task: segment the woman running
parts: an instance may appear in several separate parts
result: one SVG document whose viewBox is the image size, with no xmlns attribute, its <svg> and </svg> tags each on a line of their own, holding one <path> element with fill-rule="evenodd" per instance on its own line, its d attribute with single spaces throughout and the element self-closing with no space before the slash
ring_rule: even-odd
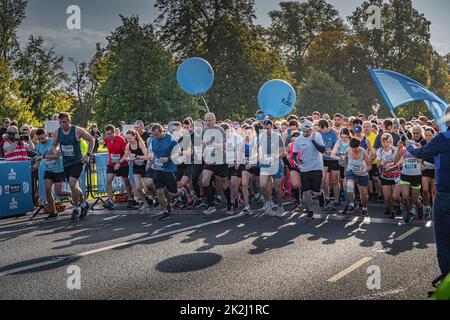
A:
<svg viewBox="0 0 450 320">
<path fill-rule="evenodd" d="M 362 215 L 366 217 L 368 214 L 368 210 L 367 206 L 368 202 L 368 195 L 369 175 L 368 173 L 372 167 L 369 155 L 364 149 L 360 147 L 360 140 L 356 138 L 352 138 L 350 141 L 350 147 L 345 155 L 346 173 L 346 186 L 349 199 L 349 203 L 347 211 L 344 213 L 353 213 L 355 209 L 354 203 L 355 195 L 355 184 L 357 184 L 361 199 L 362 209 Z"/>
<path fill-rule="evenodd" d="M 435 194 L 435 171 L 434 158 L 423 159 L 421 166 L 422 174 L 422 193 L 424 209 L 424 218 L 428 220 L 431 216 L 431 204 L 433 203 Z M 422 147 L 431 142 L 435 135 L 435 131 L 431 127 L 427 127 L 424 132 L 424 138 L 421 142 Z"/>
<path fill-rule="evenodd" d="M 250 190 L 251 184 L 255 179 L 255 177 L 259 177 L 259 168 L 257 164 L 257 145 L 256 134 L 253 126 L 246 125 L 242 127 L 242 131 L 244 135 L 244 160 L 245 166 L 242 172 L 242 192 L 244 200 L 244 207 L 243 212 L 248 213 L 251 211 L 249 201 Z M 256 181 L 260 181 L 257 178 Z"/>
<path fill-rule="evenodd" d="M 397 163 L 394 160 L 397 148 L 393 146 L 393 136 L 387 133 L 381 136 L 381 143 L 382 147 L 377 151 L 377 166 L 380 172 L 380 180 L 386 208 L 385 215 L 389 215 L 395 220 L 394 199 L 399 199 L 401 193 L 400 180 L 401 170 Z"/>
<path fill-rule="evenodd" d="M 136 130 L 133 129 L 128 131 L 126 135 L 127 139 L 127 145 L 126 150 L 124 156 L 120 162 L 130 160 L 132 164 L 133 168 L 134 182 L 134 186 L 139 199 L 143 204 L 140 210 L 148 210 L 150 207 L 142 190 L 143 185 L 142 182 L 142 178 L 146 177 L 146 167 L 147 163 L 148 155 L 147 149 L 144 142 L 139 134 Z"/>
<path fill-rule="evenodd" d="M 335 145 L 333 149 L 331 154 L 331 158 L 338 161 L 339 165 L 339 182 L 342 190 L 344 190 L 344 195 L 346 202 L 348 197 L 345 187 L 343 189 L 344 184 L 343 183 L 345 176 L 345 155 L 350 147 L 350 130 L 344 127 L 340 132 L 340 139 Z"/>
<path fill-rule="evenodd" d="M 416 158 L 407 151 L 402 141 L 398 141 L 398 148 L 394 158 L 395 163 L 396 162 L 402 161 L 401 181 L 400 179 L 402 202 L 406 211 L 405 218 L 405 222 L 408 223 L 412 221 L 417 214 L 419 220 L 423 220 L 423 208 L 420 200 L 422 179 L 422 174 L 419 162 Z M 411 202 L 414 204 L 415 208 L 412 207 Z"/>
<path fill-rule="evenodd" d="M 294 198 L 294 210 L 301 209 L 300 194 L 301 185 L 300 172 L 300 167 L 296 164 L 294 159 L 293 154 L 294 145 L 296 138 L 300 136 L 300 134 L 298 131 L 291 133 L 290 142 L 288 145 L 289 154 L 287 156 L 289 164 L 288 169 L 289 167 L 289 172 L 292 190 L 292 194 Z"/>
</svg>

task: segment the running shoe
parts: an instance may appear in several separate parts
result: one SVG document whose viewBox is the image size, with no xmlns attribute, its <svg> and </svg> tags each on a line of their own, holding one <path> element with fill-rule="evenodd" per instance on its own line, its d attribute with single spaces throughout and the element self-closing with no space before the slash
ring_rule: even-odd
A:
<svg viewBox="0 0 450 320">
<path fill-rule="evenodd" d="M 88 202 L 85 201 L 85 202 L 80 205 L 80 207 L 81 213 L 79 217 L 81 221 L 82 220 L 86 218 L 86 217 L 90 206 Z"/>
<path fill-rule="evenodd" d="M 324 193 L 322 191 L 318 197 L 319 201 L 319 204 L 320 208 L 323 208 L 325 205 Z"/>
<path fill-rule="evenodd" d="M 58 218 L 59 217 L 58 213 L 52 212 L 50 213 L 49 213 L 47 217 L 46 216 L 45 220 L 53 220 Z"/>
<path fill-rule="evenodd" d="M 80 214 L 78 209 L 74 209 L 72 213 L 71 218 L 72 221 L 76 221 L 80 219 L 79 218 Z"/>
<path fill-rule="evenodd" d="M 215 207 L 213 205 L 211 208 L 210 206 L 207 210 L 203 211 L 203 214 L 206 215 L 210 215 L 216 212 L 217 211 Z"/>
<path fill-rule="evenodd" d="M 164 211 L 158 219 L 160 221 L 165 221 L 171 219 L 170 213 L 168 211 Z"/>
</svg>

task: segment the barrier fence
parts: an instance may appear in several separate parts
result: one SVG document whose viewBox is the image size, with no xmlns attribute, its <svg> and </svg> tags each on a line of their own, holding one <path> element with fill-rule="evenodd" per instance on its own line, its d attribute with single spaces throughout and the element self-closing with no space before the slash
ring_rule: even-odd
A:
<svg viewBox="0 0 450 320">
<path fill-rule="evenodd" d="M 1 161 L 0 164 L 0 218 L 4 218 L 24 214 L 28 212 L 32 212 L 34 208 L 33 203 L 33 186 L 32 175 L 29 169 L 31 163 L 30 161 L 18 162 Z"/>
<path fill-rule="evenodd" d="M 45 179 L 44 179 L 45 165 L 43 161 L 38 168 L 37 172 L 33 173 L 29 170 L 32 161 L 16 162 L 0 161 L 0 218 L 12 217 L 34 212 L 32 218 L 42 212 L 48 213 L 46 207 Z M 104 203 L 107 196 L 107 175 L 108 155 L 104 153 L 92 155 L 88 165 L 85 166 L 80 177 L 80 187 L 85 197 L 94 202 L 90 207 L 94 207 L 98 202 Z M 114 195 L 120 195 L 126 193 L 126 188 L 121 178 L 115 177 L 113 181 L 113 191 Z M 53 186 L 52 193 L 56 203 L 61 204 L 67 204 L 71 202 L 71 196 L 63 196 L 57 195 Z M 62 192 L 70 192 L 68 181 L 64 181 L 62 188 Z M 130 165 L 130 171 L 129 175 L 130 183 L 134 182 L 132 168 Z"/>
</svg>

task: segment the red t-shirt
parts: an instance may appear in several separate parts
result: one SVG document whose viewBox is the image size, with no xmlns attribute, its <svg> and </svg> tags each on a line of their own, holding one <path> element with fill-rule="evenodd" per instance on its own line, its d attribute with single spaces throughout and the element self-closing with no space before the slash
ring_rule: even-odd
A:
<svg viewBox="0 0 450 320">
<path fill-rule="evenodd" d="M 115 136 L 114 140 L 111 143 L 110 138 L 106 136 L 104 140 L 108 151 L 108 162 L 110 166 L 115 166 L 120 160 L 123 156 L 125 152 L 127 143 L 126 143 L 125 139 L 121 136 Z M 121 164 L 122 167 L 128 166 L 128 162 L 126 161 Z"/>
</svg>

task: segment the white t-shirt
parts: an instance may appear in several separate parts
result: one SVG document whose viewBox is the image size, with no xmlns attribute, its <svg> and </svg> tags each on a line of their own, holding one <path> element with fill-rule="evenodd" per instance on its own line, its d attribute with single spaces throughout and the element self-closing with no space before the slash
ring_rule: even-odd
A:
<svg viewBox="0 0 450 320">
<path fill-rule="evenodd" d="M 312 142 L 312 136 L 306 137 L 302 135 L 296 138 L 293 152 L 296 153 L 300 152 L 301 154 L 300 158 L 303 163 L 301 167 L 301 172 L 319 171 L 323 171 L 324 167 L 323 162 L 323 155 L 316 148 Z M 316 132 L 314 141 L 318 144 L 324 146 L 324 143 L 321 134 L 317 133 Z"/>
</svg>

